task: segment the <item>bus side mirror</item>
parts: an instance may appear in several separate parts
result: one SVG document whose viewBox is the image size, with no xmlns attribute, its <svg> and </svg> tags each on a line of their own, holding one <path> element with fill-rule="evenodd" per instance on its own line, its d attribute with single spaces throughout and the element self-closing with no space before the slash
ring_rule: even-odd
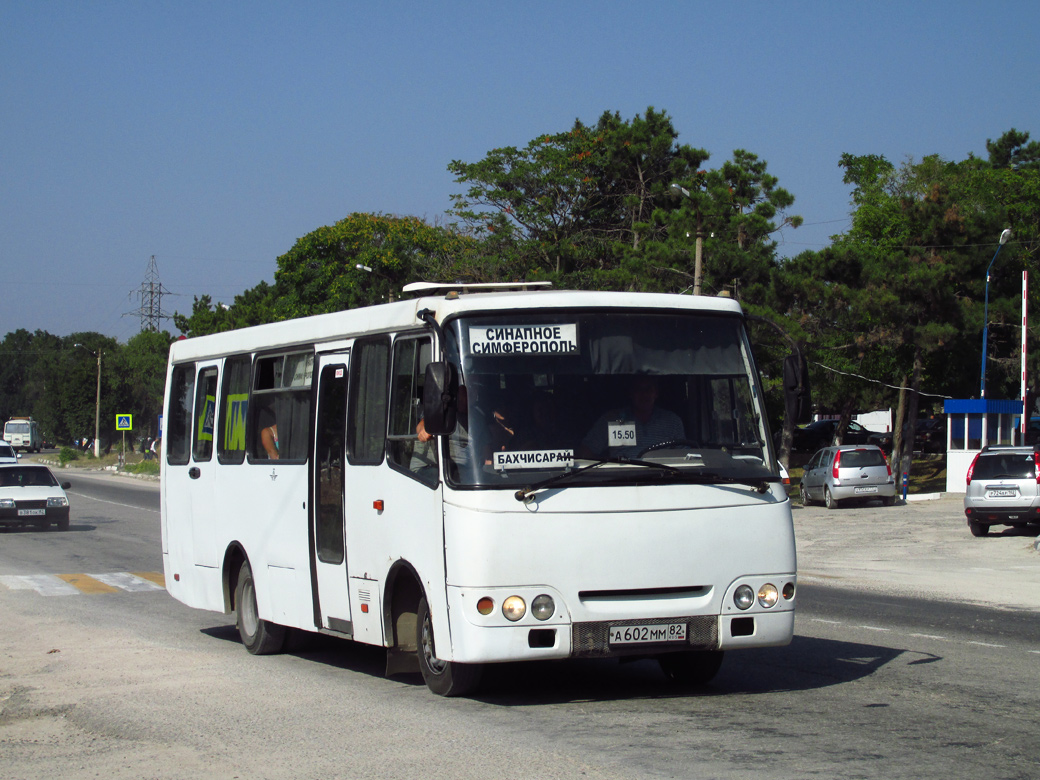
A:
<svg viewBox="0 0 1040 780">
<path fill-rule="evenodd" d="M 808 365 L 801 354 L 791 354 L 784 358 L 783 379 L 785 414 L 796 424 L 803 424 L 811 421 L 811 390 L 809 382 Z"/>
<path fill-rule="evenodd" d="M 426 367 L 423 397 L 423 424 L 426 432 L 432 435 L 443 435 L 452 433 L 456 427 L 458 387 L 458 374 L 455 366 L 447 361 L 430 362 Z"/>
</svg>

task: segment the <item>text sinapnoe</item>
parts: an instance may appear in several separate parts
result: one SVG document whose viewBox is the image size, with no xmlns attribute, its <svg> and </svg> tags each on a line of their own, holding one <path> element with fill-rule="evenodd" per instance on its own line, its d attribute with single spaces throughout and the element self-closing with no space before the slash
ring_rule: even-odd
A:
<svg viewBox="0 0 1040 780">
<path fill-rule="evenodd" d="M 578 354 L 577 327 L 574 323 L 554 325 L 511 326 L 476 326 L 469 328 L 470 352 L 475 355 Z"/>
</svg>

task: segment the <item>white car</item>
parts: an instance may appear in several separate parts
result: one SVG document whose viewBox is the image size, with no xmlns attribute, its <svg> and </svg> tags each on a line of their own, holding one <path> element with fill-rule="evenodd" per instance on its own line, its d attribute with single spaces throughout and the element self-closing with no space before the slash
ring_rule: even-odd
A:
<svg viewBox="0 0 1040 780">
<path fill-rule="evenodd" d="M 60 484 L 46 466 L 36 465 L 0 464 L 0 526 L 18 526 L 31 525 L 40 530 L 45 530 L 53 523 L 64 532 L 70 528 L 69 501 L 64 491 L 72 486 L 67 482 Z"/>
<path fill-rule="evenodd" d="M 5 442 L 0 442 L 0 464 L 17 463 L 20 456 L 11 445 Z"/>
</svg>

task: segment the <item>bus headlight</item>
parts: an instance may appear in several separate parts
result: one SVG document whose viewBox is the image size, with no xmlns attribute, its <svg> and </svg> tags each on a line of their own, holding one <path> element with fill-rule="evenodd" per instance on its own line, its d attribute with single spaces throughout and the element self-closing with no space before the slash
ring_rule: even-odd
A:
<svg viewBox="0 0 1040 780">
<path fill-rule="evenodd" d="M 490 615 L 494 608 L 494 600 L 491 598 L 486 596 L 479 599 L 477 603 L 477 610 L 480 615 L 485 616 Z"/>
<path fill-rule="evenodd" d="M 764 608 L 772 608 L 777 602 L 779 597 L 779 593 L 776 587 L 770 583 L 765 583 L 759 590 L 757 596 L 759 604 Z"/>
<path fill-rule="evenodd" d="M 531 609 L 532 614 L 536 619 L 544 621 L 552 617 L 555 611 L 555 606 L 553 598 L 546 594 L 542 594 L 535 597 L 532 602 Z"/>
<path fill-rule="evenodd" d="M 790 600 L 794 598 L 795 592 L 795 586 L 793 582 L 789 582 L 784 584 L 783 591 L 783 596 L 786 600 Z"/>
<path fill-rule="evenodd" d="M 734 592 L 734 603 L 739 610 L 747 610 L 754 604 L 755 598 L 755 594 L 752 588 L 747 585 L 740 585 Z"/>
<path fill-rule="evenodd" d="M 510 596 L 502 603 L 502 613 L 507 619 L 514 622 L 523 618 L 526 613 L 526 605 L 523 599 L 518 596 Z"/>
</svg>

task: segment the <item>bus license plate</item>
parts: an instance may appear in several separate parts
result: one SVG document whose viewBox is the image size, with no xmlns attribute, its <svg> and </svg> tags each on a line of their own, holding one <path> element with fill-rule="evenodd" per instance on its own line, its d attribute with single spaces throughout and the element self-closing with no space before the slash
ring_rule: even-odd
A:
<svg viewBox="0 0 1040 780">
<path fill-rule="evenodd" d="M 1017 496 L 1017 490 L 1013 489 L 998 489 L 996 490 L 991 490 L 987 492 L 987 498 L 1012 498 Z"/>
<path fill-rule="evenodd" d="M 877 486 L 867 486 L 863 487 L 856 487 L 854 492 L 857 494 L 872 494 L 877 493 L 878 489 Z"/>
<path fill-rule="evenodd" d="M 687 627 L 685 623 L 614 626 L 609 627 L 608 644 L 613 645 L 671 642 L 685 642 L 687 637 Z"/>
<path fill-rule="evenodd" d="M 40 509 L 18 509 L 18 516 L 42 516 L 46 514 L 46 509 L 38 508 Z"/>
</svg>

